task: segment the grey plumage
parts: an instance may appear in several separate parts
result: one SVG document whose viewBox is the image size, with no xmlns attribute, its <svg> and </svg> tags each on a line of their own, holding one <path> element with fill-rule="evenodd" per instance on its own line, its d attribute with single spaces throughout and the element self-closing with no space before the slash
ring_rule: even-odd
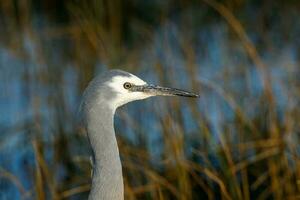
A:
<svg viewBox="0 0 300 200">
<path fill-rule="evenodd" d="M 160 95 L 171 96 L 178 95 L 176 96 L 198 97 L 198 95 L 181 90 L 170 88 L 166 88 L 147 84 L 137 77 L 129 73 L 119 70 L 111 70 L 100 75 L 93 79 L 85 90 L 80 108 L 82 112 L 85 126 L 87 131 L 89 140 L 93 151 L 93 159 L 94 161 L 92 179 L 92 183 L 89 200 L 120 200 L 124 199 L 124 190 L 122 173 L 122 169 L 117 142 L 114 130 L 114 114 L 117 107 L 134 100 L 143 99 L 151 96 Z M 123 84 L 130 82 L 130 87 L 135 88 L 135 90 L 126 89 Z"/>
<path fill-rule="evenodd" d="M 117 143 L 114 130 L 113 121 L 115 110 L 111 109 L 108 104 L 110 100 L 116 97 L 116 95 L 114 91 L 110 89 L 106 83 L 111 80 L 115 76 L 129 76 L 128 74 L 120 70 L 111 70 L 96 77 L 91 81 L 84 93 L 83 101 L 81 107 L 82 112 L 84 116 L 84 122 L 87 130 L 88 136 L 93 152 L 93 163 L 92 185 L 89 200 L 112 200 L 123 199 L 124 194 L 123 187 L 123 183 L 122 170 Z"/>
</svg>

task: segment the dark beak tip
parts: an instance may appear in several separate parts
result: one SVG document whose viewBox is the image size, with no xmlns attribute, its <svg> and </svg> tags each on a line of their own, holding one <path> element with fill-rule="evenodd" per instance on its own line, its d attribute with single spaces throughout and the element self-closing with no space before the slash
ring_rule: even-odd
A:
<svg viewBox="0 0 300 200">
<path fill-rule="evenodd" d="M 174 96 L 179 96 L 191 98 L 200 98 L 200 96 L 201 95 L 192 93 L 188 93 L 186 94 L 174 94 Z"/>
<path fill-rule="evenodd" d="M 199 94 L 195 94 L 190 97 L 196 98 L 200 98 L 200 95 Z"/>
<path fill-rule="evenodd" d="M 186 95 L 182 95 L 184 96 L 194 98 L 198 98 L 201 96 L 199 94 L 190 92 L 187 92 Z"/>
</svg>

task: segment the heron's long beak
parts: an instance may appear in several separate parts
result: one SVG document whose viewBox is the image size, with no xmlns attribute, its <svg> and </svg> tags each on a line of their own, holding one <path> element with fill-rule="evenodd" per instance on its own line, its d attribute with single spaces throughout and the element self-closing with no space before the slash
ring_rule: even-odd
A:
<svg viewBox="0 0 300 200">
<path fill-rule="evenodd" d="M 147 93 L 154 96 L 160 95 L 161 96 L 178 96 L 189 97 L 193 97 L 195 98 L 200 96 L 197 94 L 186 91 L 180 89 L 165 87 L 158 86 L 150 84 L 149 85 L 145 85 L 135 86 L 131 89 L 134 91 L 137 91 Z"/>
</svg>

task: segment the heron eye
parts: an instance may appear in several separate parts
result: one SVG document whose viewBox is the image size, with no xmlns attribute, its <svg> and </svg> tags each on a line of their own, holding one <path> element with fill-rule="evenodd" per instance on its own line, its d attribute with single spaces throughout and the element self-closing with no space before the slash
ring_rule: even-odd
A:
<svg viewBox="0 0 300 200">
<path fill-rule="evenodd" d="M 126 89 L 130 89 L 132 86 L 132 84 L 128 82 L 124 83 L 123 87 Z"/>
</svg>

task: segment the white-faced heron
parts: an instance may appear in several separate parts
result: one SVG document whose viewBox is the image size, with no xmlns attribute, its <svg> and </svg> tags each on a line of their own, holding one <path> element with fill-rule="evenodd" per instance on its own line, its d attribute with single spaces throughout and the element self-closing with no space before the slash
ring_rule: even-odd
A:
<svg viewBox="0 0 300 200">
<path fill-rule="evenodd" d="M 84 118 L 84 122 L 87 130 L 88 136 L 93 152 L 93 170 L 91 190 L 89 196 L 89 200 L 124 200 L 124 190 L 122 172 L 122 168 L 113 124 L 114 118 L 114 114 L 117 108 L 129 102 L 159 95 L 168 96 L 198 97 L 199 95 L 178 89 L 157 86 L 155 85 L 149 84 L 137 77 L 127 72 L 119 70 L 110 70 L 94 78 L 85 90 L 81 107 Z"/>
</svg>

